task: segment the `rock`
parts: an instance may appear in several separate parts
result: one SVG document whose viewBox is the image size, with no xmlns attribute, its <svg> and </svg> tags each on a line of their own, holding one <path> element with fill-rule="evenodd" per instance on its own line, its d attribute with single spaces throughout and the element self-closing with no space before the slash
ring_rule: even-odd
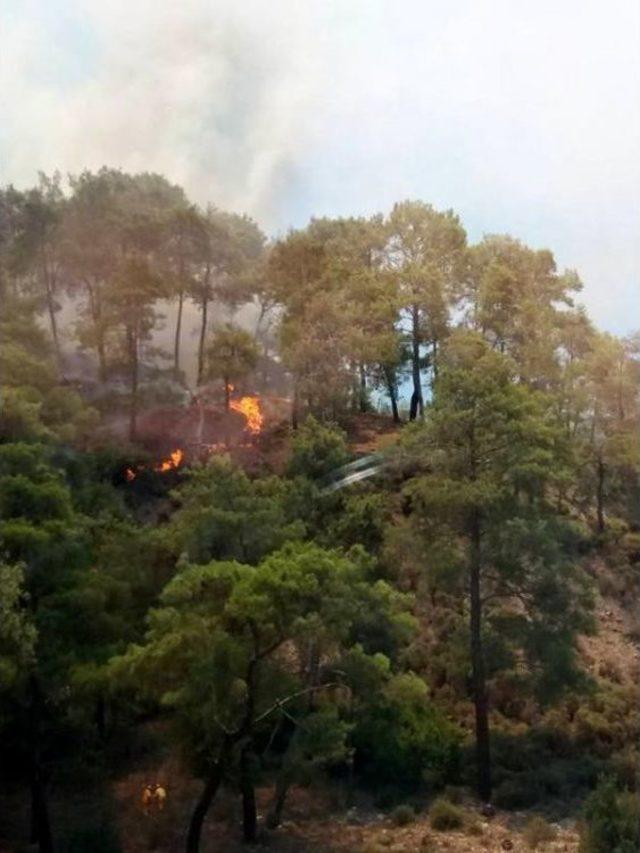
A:
<svg viewBox="0 0 640 853">
<path fill-rule="evenodd" d="M 481 806 L 480 812 L 483 816 L 490 820 L 495 816 L 496 810 L 494 806 L 489 803 L 486 803 Z"/>
</svg>

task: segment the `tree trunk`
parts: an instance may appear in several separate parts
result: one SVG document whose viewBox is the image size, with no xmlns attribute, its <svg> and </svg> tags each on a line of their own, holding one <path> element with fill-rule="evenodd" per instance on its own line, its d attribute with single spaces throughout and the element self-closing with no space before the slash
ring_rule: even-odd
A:
<svg viewBox="0 0 640 853">
<path fill-rule="evenodd" d="M 393 419 L 393 423 L 400 423 L 400 419 L 397 401 L 397 396 L 394 377 L 391 370 L 387 367 L 383 366 L 384 375 L 391 406 Z"/>
<path fill-rule="evenodd" d="M 129 352 L 130 364 L 130 394 L 131 392 L 129 419 L 129 440 L 133 442 L 137 437 L 137 420 L 138 398 L 138 345 L 136 333 L 133 327 L 127 328 L 127 340 Z"/>
<path fill-rule="evenodd" d="M 243 824 L 243 838 L 246 843 L 255 843 L 257 839 L 257 812 L 253 774 L 253 757 L 249 748 L 242 749 L 240 764 L 240 783 L 242 798 Z"/>
<path fill-rule="evenodd" d="M 294 431 L 298 429 L 299 421 L 299 408 L 297 383 L 294 379 L 294 384 L 292 400 L 291 419 L 291 424 Z"/>
<path fill-rule="evenodd" d="M 423 399 L 421 382 L 420 361 L 420 345 L 419 312 L 417 306 L 413 306 L 412 311 L 412 367 L 413 389 L 410 405 L 410 420 L 415 420 L 417 416 L 422 416 L 423 412 Z"/>
<path fill-rule="evenodd" d="M 175 332 L 174 341 L 174 377 L 178 382 L 180 371 L 180 356 L 181 334 L 182 319 L 183 313 L 184 294 L 181 290 L 178 297 L 178 307 Z"/>
<path fill-rule="evenodd" d="M 228 377 L 224 377 L 224 391 L 225 411 L 227 414 L 230 410 L 230 386 Z"/>
<path fill-rule="evenodd" d="M 95 714 L 94 718 L 99 739 L 104 742 L 107 738 L 107 727 L 106 704 L 104 697 L 105 696 L 99 695 L 96 701 Z"/>
<path fill-rule="evenodd" d="M 486 676 L 482 636 L 481 562 L 480 519 L 478 511 L 474 510 L 471 518 L 470 533 L 471 546 L 470 561 L 470 636 L 473 692 L 475 711 L 476 752 L 478 796 L 486 802 L 490 800 L 492 787 L 491 776 L 490 736 L 488 718 L 488 700 L 486 686 Z"/>
<path fill-rule="evenodd" d="M 359 366 L 359 413 L 365 413 L 367 409 L 367 396 L 366 392 L 367 388 L 366 383 L 366 375 L 364 367 L 361 363 Z"/>
<path fill-rule="evenodd" d="M 194 808 L 189 825 L 186 843 L 186 853 L 199 853 L 201 833 L 206 815 L 222 781 L 225 765 L 226 747 L 223 747 L 220 758 L 214 767 Z"/>
<path fill-rule="evenodd" d="M 287 774 L 281 774 L 277 779 L 272 806 L 267 817 L 267 824 L 270 829 L 275 829 L 280 825 L 288 792 L 291 784 L 290 779 Z"/>
<path fill-rule="evenodd" d="M 436 381 L 438 377 L 438 342 L 434 339 L 432 342 L 432 360 L 433 380 Z"/>
<path fill-rule="evenodd" d="M 36 764 L 33 769 L 31 784 L 31 843 L 37 844 L 40 853 L 53 853 L 54 850 L 44 782 L 41 777 L 41 770 Z"/>
<path fill-rule="evenodd" d="M 202 302 L 201 309 L 202 317 L 200 333 L 198 351 L 197 380 L 198 385 L 202 384 L 204 373 L 204 350 L 206 334 L 208 307 L 208 300 L 205 295 Z"/>
<path fill-rule="evenodd" d="M 46 789 L 41 762 L 40 747 L 40 724 L 42 701 L 40 686 L 35 675 L 31 675 L 29 682 L 29 719 L 31 758 L 31 777 L 30 781 L 31 799 L 31 843 L 38 844 L 39 853 L 53 853 L 53 844 L 46 793 Z"/>
<path fill-rule="evenodd" d="M 106 353 L 103 334 L 100 332 L 97 342 L 97 349 L 99 368 L 99 379 L 101 383 L 105 383 L 108 377 L 107 370 Z"/>
<path fill-rule="evenodd" d="M 95 346 L 98 358 L 98 376 L 101 383 L 107 382 L 107 369 L 104 333 L 102 326 L 102 316 L 100 296 L 98 288 L 85 279 L 85 284 L 87 291 L 92 323 L 93 323 L 95 338 Z"/>
<path fill-rule="evenodd" d="M 596 507 L 597 509 L 597 527 L 598 533 L 602 534 L 605 530 L 604 509 L 604 490 L 605 468 L 601 457 L 598 456 L 597 465 Z"/>
<path fill-rule="evenodd" d="M 56 359 L 60 371 L 64 369 L 64 364 L 59 340 L 59 336 L 57 324 L 57 320 L 55 314 L 55 307 L 53 293 L 47 284 L 47 307 L 50 320 L 51 331 L 53 340 Z"/>
</svg>

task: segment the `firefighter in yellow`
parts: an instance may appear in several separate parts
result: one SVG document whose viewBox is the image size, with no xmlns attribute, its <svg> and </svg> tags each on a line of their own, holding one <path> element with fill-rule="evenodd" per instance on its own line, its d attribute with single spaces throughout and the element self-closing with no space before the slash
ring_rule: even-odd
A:
<svg viewBox="0 0 640 853">
<path fill-rule="evenodd" d="M 141 799 L 142 810 L 145 815 L 149 815 L 151 812 L 154 796 L 153 790 L 151 785 L 147 784 L 143 789 Z"/>
<path fill-rule="evenodd" d="M 147 815 L 163 811 L 167 796 L 166 789 L 157 782 L 152 785 L 148 783 L 143 789 L 141 800 L 143 813 Z"/>
<path fill-rule="evenodd" d="M 164 808 L 167 795 L 166 789 L 157 782 L 154 787 L 154 801 L 155 807 L 158 812 L 162 811 Z"/>
</svg>

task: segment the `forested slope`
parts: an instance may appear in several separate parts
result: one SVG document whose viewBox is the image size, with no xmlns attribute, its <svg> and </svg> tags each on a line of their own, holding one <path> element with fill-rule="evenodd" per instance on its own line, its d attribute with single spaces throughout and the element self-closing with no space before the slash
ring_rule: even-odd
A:
<svg viewBox="0 0 640 853">
<path fill-rule="evenodd" d="M 471 246 L 458 216 L 412 200 L 370 219 L 319 219 L 272 242 L 246 217 L 196 206 L 161 176 L 104 170 L 0 192 L 0 517 L 1 848 L 13 851 L 223 850 L 260 842 L 276 850 L 579 849 L 591 853 L 637 850 L 638 691 L 640 532 L 638 525 L 638 416 L 639 340 L 601 333 L 576 301 L 581 285 L 576 272 L 557 270 L 552 253 L 494 234 Z M 343 484 L 341 467 L 370 453 L 361 482 Z M 196 338 L 184 334 L 185 310 L 198 312 Z M 157 344 L 160 330 L 173 341 L 168 353 Z"/>
</svg>

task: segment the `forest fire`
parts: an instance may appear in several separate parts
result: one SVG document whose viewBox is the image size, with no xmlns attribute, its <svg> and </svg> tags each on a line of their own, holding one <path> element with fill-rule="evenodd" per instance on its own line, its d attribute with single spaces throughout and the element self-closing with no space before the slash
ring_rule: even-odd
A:
<svg viewBox="0 0 640 853">
<path fill-rule="evenodd" d="M 246 396 L 236 400 L 231 400 L 229 403 L 230 408 L 234 411 L 241 413 L 246 418 L 246 429 L 253 434 L 256 435 L 260 433 L 264 422 L 264 416 L 261 409 L 259 398 L 254 396 Z"/>
<path fill-rule="evenodd" d="M 169 471 L 178 469 L 184 460 L 184 451 L 178 447 L 176 450 L 172 451 L 168 457 L 153 466 L 151 470 L 161 473 L 165 473 Z M 140 465 L 136 469 L 128 468 L 125 471 L 126 481 L 130 482 L 135 479 L 139 471 L 144 470 L 149 466 Z"/>
</svg>

